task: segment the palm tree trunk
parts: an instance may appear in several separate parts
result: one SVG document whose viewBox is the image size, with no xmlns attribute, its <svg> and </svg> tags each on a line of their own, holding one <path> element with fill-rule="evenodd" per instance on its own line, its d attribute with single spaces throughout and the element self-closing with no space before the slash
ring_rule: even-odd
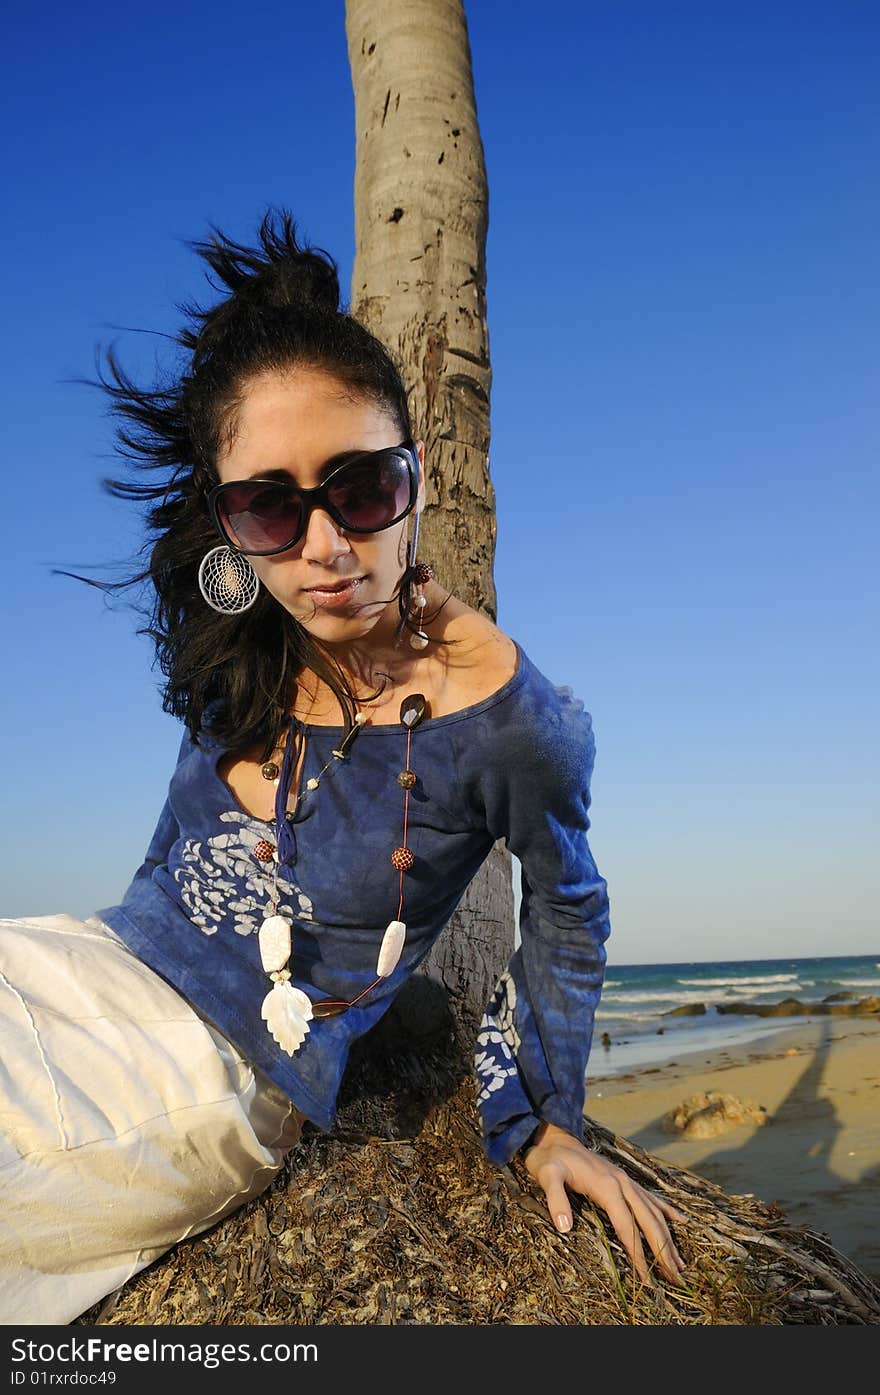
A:
<svg viewBox="0 0 880 1395">
<path fill-rule="evenodd" d="M 419 557 L 432 563 L 439 582 L 494 620 L 497 614 L 493 567 L 496 532 L 494 492 L 488 470 L 490 369 L 485 289 L 485 247 L 488 217 L 488 187 L 475 103 L 467 27 L 461 0 L 346 0 L 347 41 L 356 101 L 355 252 L 350 311 L 393 351 L 403 372 L 415 430 L 426 442 L 426 504 L 420 528 Z M 399 1015 L 423 1030 L 437 1029 L 447 993 L 462 1024 L 477 1023 L 494 980 L 513 952 L 513 900 L 509 854 L 498 844 L 473 881 L 423 972 L 442 987 L 435 1012 L 424 981 L 401 997 Z"/>
</svg>

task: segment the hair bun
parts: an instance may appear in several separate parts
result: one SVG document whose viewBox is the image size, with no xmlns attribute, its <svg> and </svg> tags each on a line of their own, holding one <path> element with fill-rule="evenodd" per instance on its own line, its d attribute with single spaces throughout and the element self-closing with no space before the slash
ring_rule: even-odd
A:
<svg viewBox="0 0 880 1395">
<path fill-rule="evenodd" d="M 222 282 L 241 300 L 256 308 L 271 310 L 308 303 L 330 312 L 338 312 L 340 305 L 340 290 L 337 266 L 333 258 L 323 249 L 301 245 L 298 241 L 295 221 L 286 209 L 270 209 L 263 218 L 259 233 L 261 251 L 235 242 L 212 225 L 212 238 L 189 244 L 205 259 Z"/>
<path fill-rule="evenodd" d="M 286 259 L 270 262 L 263 271 L 254 276 L 247 291 L 248 300 L 268 309 L 277 309 L 306 302 L 333 312 L 339 309 L 339 281 L 335 266 L 326 261 L 318 251 L 304 249 Z"/>
</svg>

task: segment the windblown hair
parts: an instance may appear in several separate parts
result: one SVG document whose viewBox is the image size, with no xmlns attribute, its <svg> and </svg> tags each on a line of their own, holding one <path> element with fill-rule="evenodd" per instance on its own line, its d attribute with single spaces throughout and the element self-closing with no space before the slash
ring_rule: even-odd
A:
<svg viewBox="0 0 880 1395">
<path fill-rule="evenodd" d="M 103 479 L 103 488 L 116 497 L 146 503 L 148 567 L 118 583 L 89 582 L 109 592 L 144 582 L 151 597 L 148 623 L 137 632 L 152 637 L 164 679 L 163 709 L 184 720 L 195 741 L 203 728 L 230 749 L 241 750 L 261 741 L 266 760 L 287 723 L 296 695 L 296 675 L 306 666 L 326 682 L 338 697 L 347 731 L 354 721 L 355 699 L 345 675 L 320 644 L 262 587 L 253 608 L 235 616 L 218 613 L 206 604 L 198 588 L 198 568 L 205 553 L 219 543 L 207 506 L 207 493 L 219 481 L 215 464 L 220 448 L 230 445 L 247 381 L 264 372 L 311 366 L 329 372 L 358 401 L 369 400 L 384 409 L 399 428 L 401 440 L 413 436 L 406 393 L 400 374 L 387 349 L 341 306 L 337 265 L 323 249 L 298 245 L 296 225 L 287 210 L 269 210 L 261 222 L 258 247 L 240 246 L 211 224 L 211 238 L 189 242 L 231 293 L 208 310 L 191 303 L 177 306 L 189 321 L 174 337 L 187 356 L 186 368 L 167 385 L 141 389 L 128 377 L 112 347 L 106 350 L 109 379 L 99 365 L 97 385 L 109 395 L 116 426 L 117 454 L 142 470 L 162 475 L 153 481 Z M 415 628 L 409 618 L 413 573 L 409 553 L 398 595 L 401 630 Z"/>
</svg>

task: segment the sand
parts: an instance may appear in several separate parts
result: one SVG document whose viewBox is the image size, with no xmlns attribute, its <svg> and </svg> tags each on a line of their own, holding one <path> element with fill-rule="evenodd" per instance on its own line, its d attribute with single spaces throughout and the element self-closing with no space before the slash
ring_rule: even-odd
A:
<svg viewBox="0 0 880 1395">
<path fill-rule="evenodd" d="M 880 1280 L 880 1021 L 872 1018 L 828 1018 L 797 1024 L 746 1045 L 677 1055 L 672 1061 L 601 1078 L 602 1059 L 593 1061 L 587 1091 L 586 1115 L 660 1158 L 701 1175 L 733 1195 L 751 1194 L 768 1205 L 775 1202 L 789 1223 L 822 1231 L 834 1246 L 874 1278 Z M 693 1094 L 713 1089 L 764 1106 L 769 1116 L 766 1124 L 740 1124 L 714 1139 L 687 1139 L 660 1129 L 661 1116 Z"/>
</svg>

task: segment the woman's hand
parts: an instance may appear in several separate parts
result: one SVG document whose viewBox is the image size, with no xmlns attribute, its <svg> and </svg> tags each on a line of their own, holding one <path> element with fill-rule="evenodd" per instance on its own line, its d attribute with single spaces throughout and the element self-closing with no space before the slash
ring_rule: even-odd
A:
<svg viewBox="0 0 880 1395">
<path fill-rule="evenodd" d="M 643 1282 L 648 1280 L 648 1269 L 640 1233 L 644 1234 L 662 1272 L 671 1283 L 678 1284 L 685 1265 L 673 1242 L 665 1217 L 684 1222 L 687 1218 L 666 1201 L 647 1192 L 622 1170 L 588 1149 L 569 1133 L 551 1124 L 542 1123 L 524 1157 L 525 1169 L 543 1188 L 552 1219 L 558 1231 L 565 1234 L 572 1226 L 572 1211 L 566 1187 L 586 1196 L 606 1212 L 639 1277 Z"/>
</svg>

